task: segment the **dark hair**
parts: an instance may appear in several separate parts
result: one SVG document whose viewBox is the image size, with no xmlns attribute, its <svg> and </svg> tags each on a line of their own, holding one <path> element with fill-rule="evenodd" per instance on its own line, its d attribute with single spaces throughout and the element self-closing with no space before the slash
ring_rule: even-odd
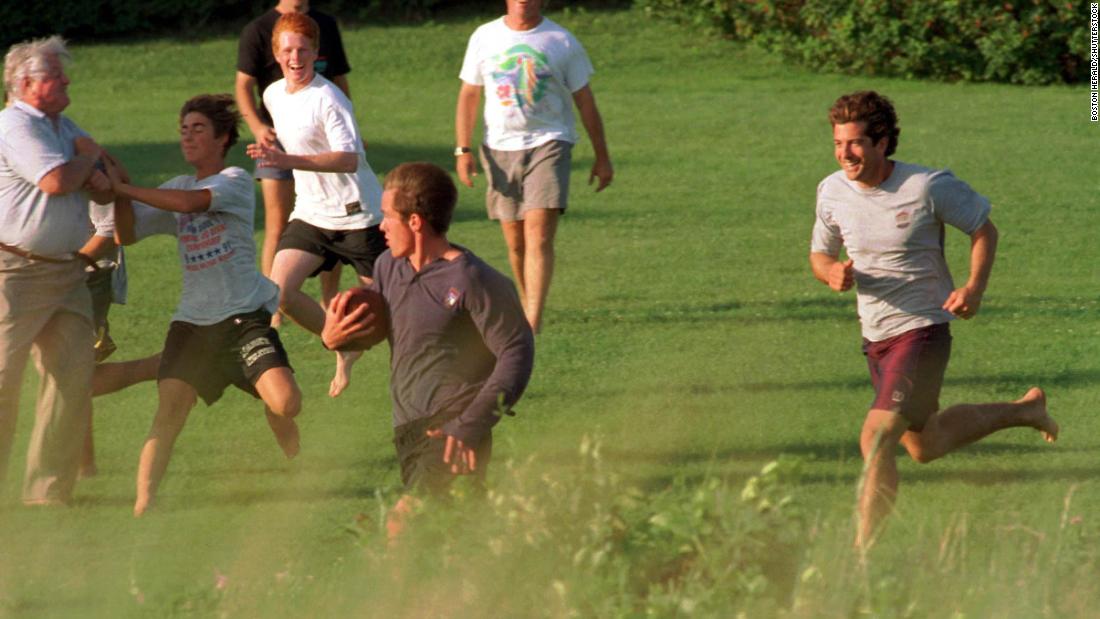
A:
<svg viewBox="0 0 1100 619">
<path fill-rule="evenodd" d="M 457 200 L 457 189 L 449 173 L 437 165 L 426 162 L 403 163 L 391 171 L 385 176 L 384 189 L 394 191 L 394 209 L 406 219 L 415 213 L 428 222 L 436 233 L 443 234 L 448 231 Z"/>
<path fill-rule="evenodd" d="M 239 136 L 239 124 L 241 120 L 241 114 L 237 111 L 234 97 L 229 94 L 205 94 L 196 96 L 185 102 L 180 111 L 180 121 L 189 113 L 197 112 L 209 119 L 213 128 L 215 137 L 219 138 L 224 135 L 229 135 L 223 152 L 223 156 L 227 153 L 230 147 L 237 143 Z"/>
<path fill-rule="evenodd" d="M 866 124 L 865 133 L 875 145 L 883 138 L 889 138 L 885 155 L 888 157 L 896 151 L 900 129 L 897 125 L 897 116 L 892 103 L 889 99 L 873 91 L 860 91 L 842 96 L 836 100 L 829 111 L 829 118 L 832 125 L 856 122 L 862 122 Z"/>
<path fill-rule="evenodd" d="M 320 30 L 317 22 L 305 14 L 296 12 L 282 14 L 275 23 L 272 33 L 272 53 L 278 56 L 279 40 L 282 33 L 287 32 L 299 34 L 310 39 L 314 50 L 318 50 L 320 42 Z"/>
</svg>

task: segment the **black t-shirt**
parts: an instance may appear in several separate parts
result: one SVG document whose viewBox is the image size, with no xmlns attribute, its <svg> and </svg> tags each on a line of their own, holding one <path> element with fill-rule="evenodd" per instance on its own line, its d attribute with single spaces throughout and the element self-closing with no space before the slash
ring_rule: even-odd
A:
<svg viewBox="0 0 1100 619">
<path fill-rule="evenodd" d="M 271 10 L 249 23 L 242 32 L 239 42 L 237 70 L 256 78 L 259 90 L 259 113 L 263 121 L 270 125 L 272 120 L 262 101 L 262 94 L 269 85 L 283 77 L 281 69 L 275 59 L 272 49 L 272 35 L 274 26 L 281 14 L 274 9 Z M 349 73 L 350 69 L 336 20 L 328 15 L 311 9 L 307 15 L 316 21 L 320 30 L 319 55 L 313 66 L 316 72 L 331 80 L 335 77 Z"/>
</svg>

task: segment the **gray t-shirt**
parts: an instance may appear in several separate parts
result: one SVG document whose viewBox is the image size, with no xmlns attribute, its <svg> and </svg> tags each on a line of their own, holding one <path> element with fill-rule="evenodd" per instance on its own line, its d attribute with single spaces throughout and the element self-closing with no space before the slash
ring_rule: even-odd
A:
<svg viewBox="0 0 1100 619">
<path fill-rule="evenodd" d="M 178 308 L 172 319 L 198 325 L 211 325 L 237 314 L 263 309 L 273 313 L 278 306 L 278 287 L 257 271 L 254 241 L 252 237 L 255 199 L 251 174 L 238 167 L 229 167 L 217 174 L 199 180 L 190 175 L 176 177 L 161 185 L 161 189 L 194 190 L 208 189 L 212 194 L 211 206 L 205 212 L 183 214 L 160 210 L 138 202 L 134 202 L 135 232 L 138 239 L 159 233 L 176 235 L 178 241 L 178 252 L 183 273 L 183 288 Z"/>
<path fill-rule="evenodd" d="M 0 241 L 40 255 L 58 258 L 70 258 L 88 239 L 88 193 L 80 190 L 64 195 L 51 196 L 40 189 L 37 184 L 46 174 L 67 163 L 75 156 L 74 138 L 89 135 L 62 115 L 56 124 L 42 112 L 20 100 L 0 112 Z"/>
<path fill-rule="evenodd" d="M 532 372 L 534 356 L 533 336 L 512 282 L 469 251 L 455 245 L 463 253 L 454 260 L 438 259 L 416 272 L 406 258 L 395 258 L 387 249 L 375 263 L 373 288 L 381 293 L 389 305 L 391 358 L 391 389 L 394 427 L 435 415 L 450 420 L 441 427 L 447 433 L 475 447 L 499 419 L 499 403 L 510 406 L 520 398 Z"/>
<path fill-rule="evenodd" d="M 991 211 L 989 201 L 947 170 L 936 170 L 896 161 L 891 175 L 877 187 L 865 190 L 838 170 L 818 185 L 816 219 L 812 236 L 811 251 L 838 257 L 842 246 L 853 261 L 859 313 L 863 336 L 870 341 L 880 341 L 917 328 L 952 320 L 954 316 L 941 308 L 954 286 L 944 255 L 944 223 L 949 224 L 969 235 L 985 224 Z"/>
</svg>

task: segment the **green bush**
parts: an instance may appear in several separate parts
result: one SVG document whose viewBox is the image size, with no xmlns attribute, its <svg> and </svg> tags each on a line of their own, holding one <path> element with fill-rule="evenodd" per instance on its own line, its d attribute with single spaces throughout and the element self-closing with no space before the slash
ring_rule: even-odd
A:
<svg viewBox="0 0 1100 619">
<path fill-rule="evenodd" d="M 600 443 L 584 438 L 573 467 L 545 469 L 536 462 L 507 462 L 485 498 L 458 491 L 447 504 L 425 504 L 397 546 L 386 551 L 366 516 L 349 529 L 365 548 L 368 562 L 378 567 L 376 591 L 401 591 L 413 586 L 433 594 L 417 599 L 418 616 L 544 616 L 567 617 L 674 616 L 731 616 L 738 609 L 755 616 L 769 616 L 791 605 L 807 540 L 803 511 L 793 495 L 797 472 L 794 462 L 773 461 L 739 488 L 718 477 L 676 481 L 667 488 L 648 492 L 629 486 L 603 464 Z M 401 616 L 407 600 L 390 600 L 397 608 L 387 608 L 383 598 L 371 602 L 377 616 Z M 390 500 L 381 500 L 378 518 L 381 523 Z"/>
<path fill-rule="evenodd" d="M 1073 83 L 1086 79 L 1088 36 L 1084 4 L 1065 1 L 1032 0 L 1028 1 L 960 0 L 929 2 L 902 0 L 637 0 L 637 4 L 651 15 L 669 17 L 715 30 L 724 36 L 749 41 L 801 63 L 828 71 L 949 80 L 992 81 L 1026 84 Z"/>
</svg>

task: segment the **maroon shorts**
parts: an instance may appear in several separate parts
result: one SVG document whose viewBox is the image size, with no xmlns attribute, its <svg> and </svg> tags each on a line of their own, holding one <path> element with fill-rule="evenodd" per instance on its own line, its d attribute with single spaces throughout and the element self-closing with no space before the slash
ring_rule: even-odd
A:
<svg viewBox="0 0 1100 619">
<path fill-rule="evenodd" d="M 891 338 L 876 342 L 863 340 L 863 351 L 866 357 L 876 395 L 871 408 L 898 412 L 907 419 L 910 431 L 918 432 L 922 430 L 928 418 L 940 408 L 938 400 L 950 354 L 951 337 L 948 323 L 941 323 L 912 330 Z"/>
</svg>

